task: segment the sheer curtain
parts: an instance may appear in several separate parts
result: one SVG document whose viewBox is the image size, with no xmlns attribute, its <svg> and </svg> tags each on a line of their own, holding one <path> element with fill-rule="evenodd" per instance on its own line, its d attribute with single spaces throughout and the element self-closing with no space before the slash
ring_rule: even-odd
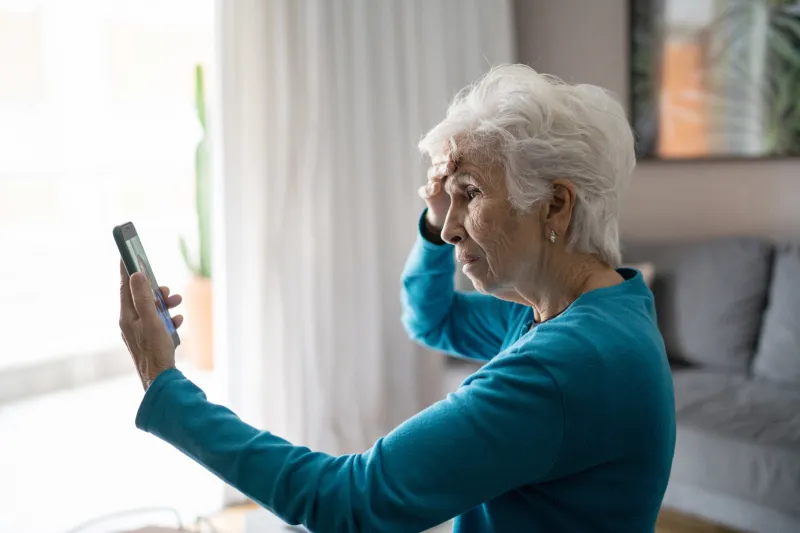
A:
<svg viewBox="0 0 800 533">
<path fill-rule="evenodd" d="M 415 191 L 424 182 L 425 168 L 415 146 L 423 133 L 441 119 L 454 92 L 486 71 L 490 64 L 514 61 L 511 0 L 239 0 L 219 3 L 220 105 L 217 114 L 218 127 L 217 254 L 215 284 L 217 353 L 230 404 L 245 420 L 315 449 L 333 453 L 360 452 L 399 422 L 439 398 L 441 357 L 425 353 L 409 341 L 400 323 L 399 278 L 405 258 L 415 238 L 416 222 L 423 206 Z"/>
</svg>

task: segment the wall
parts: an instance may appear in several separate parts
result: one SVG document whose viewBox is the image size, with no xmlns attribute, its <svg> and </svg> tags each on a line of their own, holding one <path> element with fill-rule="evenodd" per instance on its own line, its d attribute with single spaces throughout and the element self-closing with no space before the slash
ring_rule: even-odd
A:
<svg viewBox="0 0 800 533">
<path fill-rule="evenodd" d="M 640 162 L 627 197 L 621 221 L 623 238 L 630 241 L 649 240 L 663 241 L 729 235 L 761 235 L 780 240 L 800 236 L 800 160 L 770 160 L 772 161 L 666 163 Z M 520 60 L 543 72 L 555 74 L 569 81 L 599 84 L 615 92 L 627 103 L 627 95 L 627 0 L 516 0 L 517 28 Z"/>
</svg>

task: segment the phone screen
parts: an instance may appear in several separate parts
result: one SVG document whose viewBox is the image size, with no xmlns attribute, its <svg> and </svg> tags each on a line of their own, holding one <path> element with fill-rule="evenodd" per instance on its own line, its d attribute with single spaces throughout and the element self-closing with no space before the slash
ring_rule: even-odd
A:
<svg viewBox="0 0 800 533">
<path fill-rule="evenodd" d="M 134 261 L 135 266 L 138 272 L 143 272 L 151 283 L 159 315 L 169 333 L 173 335 L 176 331 L 173 321 L 168 311 L 167 306 L 151 268 L 143 247 L 137 234 L 125 240 L 125 245 Z"/>
</svg>

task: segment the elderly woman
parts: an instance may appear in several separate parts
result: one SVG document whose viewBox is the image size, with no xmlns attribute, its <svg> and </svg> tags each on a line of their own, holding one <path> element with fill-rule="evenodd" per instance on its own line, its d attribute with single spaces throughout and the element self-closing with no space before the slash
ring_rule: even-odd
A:
<svg viewBox="0 0 800 533">
<path fill-rule="evenodd" d="M 335 457 L 294 446 L 279 437 L 248 426 L 227 409 L 207 402 L 202 391 L 175 369 L 173 343 L 158 318 L 149 286 L 141 274 L 123 278 L 121 327 L 146 389 L 136 424 L 167 441 L 288 522 L 324 532 L 419 532 L 456 516 L 456 532 L 652 532 L 669 476 L 676 438 L 672 384 L 663 342 L 657 328 L 652 295 L 638 271 L 620 268 L 618 218 L 621 194 L 634 166 L 633 139 L 623 108 L 599 87 L 569 85 L 524 66 L 497 67 L 455 99 L 443 121 L 419 145 L 433 160 L 427 185 L 419 191 L 428 203 L 403 277 L 404 323 L 413 338 L 432 348 L 487 363 L 454 393 L 401 425 L 363 454 Z M 454 254 L 478 292 L 454 292 Z"/>
</svg>

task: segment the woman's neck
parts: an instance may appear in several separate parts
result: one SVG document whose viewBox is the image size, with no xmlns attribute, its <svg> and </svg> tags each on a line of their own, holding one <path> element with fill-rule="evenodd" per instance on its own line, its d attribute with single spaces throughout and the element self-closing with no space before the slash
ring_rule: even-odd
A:
<svg viewBox="0 0 800 533">
<path fill-rule="evenodd" d="M 568 263 L 557 268 L 550 268 L 544 275 L 532 277 L 535 286 L 518 288 L 517 292 L 534 311 L 534 318 L 537 323 L 545 322 L 559 315 L 581 295 L 592 290 L 615 285 L 625 281 L 613 268 L 591 256 L 581 258 L 575 258 Z"/>
</svg>

